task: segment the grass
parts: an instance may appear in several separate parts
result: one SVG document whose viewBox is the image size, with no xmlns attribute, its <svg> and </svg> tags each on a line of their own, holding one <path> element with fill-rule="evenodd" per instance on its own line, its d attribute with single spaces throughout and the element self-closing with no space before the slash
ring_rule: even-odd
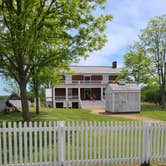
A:
<svg viewBox="0 0 166 166">
<path fill-rule="evenodd" d="M 61 120 L 70 121 L 128 121 L 128 119 L 115 117 L 112 117 L 104 115 L 98 115 L 92 114 L 89 110 L 77 109 L 61 109 L 45 108 L 41 108 L 40 113 L 39 115 L 36 115 L 35 110 L 34 108 L 30 108 L 30 117 L 31 121 L 57 121 Z M 22 112 L 15 112 L 13 113 L 0 113 L 0 123 L 3 121 L 14 121 L 19 122 L 17 121 L 22 121 Z"/>
<path fill-rule="evenodd" d="M 92 114 L 89 110 L 77 109 L 65 109 L 41 108 L 40 113 L 39 115 L 36 115 L 35 110 L 34 108 L 30 108 L 30 113 L 31 121 L 56 121 L 60 120 L 71 121 L 129 121 L 129 119 L 122 118 L 116 117 L 112 117 L 105 115 L 98 115 Z M 142 111 L 141 109 L 140 115 L 147 117 L 148 117 L 161 120 L 166 121 L 166 110 L 161 110 L 158 105 L 157 107 L 155 104 L 147 103 L 142 103 L 141 108 L 142 106 Z M 0 123 L 3 121 L 14 121 L 18 122 L 23 120 L 22 117 L 22 112 L 16 112 L 14 113 L 0 113 Z"/>
<path fill-rule="evenodd" d="M 158 106 L 154 104 L 150 103 L 142 103 L 142 112 L 141 110 L 140 115 L 147 117 L 148 117 L 161 120 L 164 121 L 166 121 L 166 109 L 164 110 L 160 110 L 162 109 Z"/>
</svg>

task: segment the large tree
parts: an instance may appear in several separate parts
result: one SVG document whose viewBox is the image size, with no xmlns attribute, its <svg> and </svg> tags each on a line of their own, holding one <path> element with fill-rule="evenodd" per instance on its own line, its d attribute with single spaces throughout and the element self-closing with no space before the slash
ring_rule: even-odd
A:
<svg viewBox="0 0 166 166">
<path fill-rule="evenodd" d="M 160 100 L 161 98 L 160 104 L 162 108 L 165 108 L 166 96 L 166 90 L 165 92 L 166 86 L 166 15 L 162 15 L 162 16 L 155 17 L 150 20 L 146 28 L 144 28 L 139 36 L 139 40 L 131 47 L 130 48 L 129 52 L 126 53 L 125 58 L 125 68 L 124 72 L 126 75 L 126 73 L 133 78 L 135 82 L 148 84 L 151 83 L 152 85 L 157 83 L 159 85 L 160 93 Z"/>
<path fill-rule="evenodd" d="M 134 45 L 130 47 L 128 52 L 125 54 L 124 59 L 124 67 L 122 71 L 123 75 L 123 77 L 129 81 L 136 82 L 138 84 L 146 84 L 152 81 L 152 79 L 155 79 L 152 76 L 154 71 L 152 67 L 151 69 L 152 61 L 152 59 L 146 56 L 146 53 L 142 47 L 141 49 L 137 43 L 134 44 Z"/>
<path fill-rule="evenodd" d="M 86 0 L 82 1 L 78 0 L 73 0 L 67 1 L 63 0 L 59 1 L 55 0 L 14 0 L 8 1 L 4 0 L 0 0 L 0 68 L 2 73 L 16 80 L 19 86 L 22 101 L 23 115 L 23 119 L 26 121 L 30 121 L 26 90 L 28 82 L 35 71 L 54 62 L 67 62 L 77 61 L 81 56 L 86 57 L 91 51 L 101 49 L 106 41 L 106 37 L 104 33 L 106 26 L 106 22 L 112 18 L 111 15 L 102 15 L 95 16 L 95 10 L 103 7 L 105 0 L 91 0 L 93 1 Z"/>
<path fill-rule="evenodd" d="M 140 43 L 144 48 L 147 54 L 147 56 L 152 58 L 153 60 L 153 66 L 152 66 L 155 70 L 157 72 L 153 73 L 157 76 L 158 80 L 158 82 L 160 89 L 160 95 L 161 101 L 160 103 L 162 108 L 165 108 L 166 94 L 165 90 L 166 84 L 166 15 L 162 15 L 162 16 L 155 17 L 149 21 L 149 22 L 146 28 L 141 31 L 141 35 L 139 37 Z"/>
</svg>

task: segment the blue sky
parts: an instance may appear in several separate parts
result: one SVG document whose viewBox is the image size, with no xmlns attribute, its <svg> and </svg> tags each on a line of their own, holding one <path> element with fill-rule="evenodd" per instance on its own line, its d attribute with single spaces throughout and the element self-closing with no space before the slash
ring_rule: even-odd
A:
<svg viewBox="0 0 166 166">
<path fill-rule="evenodd" d="M 153 18 L 152 17 L 161 15 L 166 13 L 166 0 L 107 0 L 106 9 L 106 13 L 111 13 L 114 17 L 112 22 L 108 24 L 108 26 L 106 30 L 106 33 L 108 37 L 108 41 L 103 49 L 99 51 L 93 53 L 88 59 L 80 61 L 79 65 L 111 65 L 112 61 L 117 61 L 120 67 L 123 63 L 123 57 L 128 47 L 128 45 L 132 44 L 134 40 L 137 40 L 137 37 L 140 32 L 140 29 L 142 29 L 147 26 L 146 25 L 149 19 Z"/>
<path fill-rule="evenodd" d="M 112 22 L 108 24 L 108 26 L 106 30 L 106 33 L 108 37 L 108 41 L 103 48 L 99 51 L 92 53 L 90 57 L 84 61 L 82 58 L 78 65 L 111 65 L 112 61 L 116 61 L 118 62 L 118 66 L 122 66 L 123 64 L 123 57 L 127 49 L 128 45 L 132 44 L 134 42 L 133 41 L 137 40 L 137 37 L 141 29 L 145 27 L 149 19 L 153 18 L 152 17 L 161 15 L 166 13 L 166 0 L 107 0 L 106 9 L 105 13 L 111 13 L 114 17 Z M 6 83 L 0 78 L 0 95 L 4 95 L 7 93 L 3 90 L 5 86 L 6 88 Z"/>
</svg>

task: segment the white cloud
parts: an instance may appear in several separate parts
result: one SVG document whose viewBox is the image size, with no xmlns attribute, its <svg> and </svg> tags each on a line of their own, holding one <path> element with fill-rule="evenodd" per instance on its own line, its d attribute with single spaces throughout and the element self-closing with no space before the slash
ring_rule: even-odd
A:
<svg viewBox="0 0 166 166">
<path fill-rule="evenodd" d="M 99 51 L 92 53 L 90 57 L 86 60 L 81 59 L 79 65 L 107 65 L 111 64 L 111 61 L 116 60 L 118 60 L 121 64 L 123 60 L 123 56 L 129 44 L 132 44 L 134 40 L 137 40 L 137 37 L 141 29 L 145 27 L 149 19 L 155 16 L 159 15 L 164 14 L 165 10 L 166 2 L 165 0 L 132 0 L 134 1 L 128 0 L 108 0 L 107 3 L 106 13 L 110 13 L 112 14 L 114 18 L 112 22 L 108 24 L 108 27 L 106 31 L 108 37 L 108 41 L 104 47 L 104 48 Z"/>
</svg>

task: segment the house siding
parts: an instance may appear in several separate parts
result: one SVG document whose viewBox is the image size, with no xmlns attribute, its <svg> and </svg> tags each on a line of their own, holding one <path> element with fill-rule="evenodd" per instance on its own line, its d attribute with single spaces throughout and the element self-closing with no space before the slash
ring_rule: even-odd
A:
<svg viewBox="0 0 166 166">
<path fill-rule="evenodd" d="M 91 80 L 102 80 L 103 79 L 102 75 L 92 75 L 91 78 Z"/>
<path fill-rule="evenodd" d="M 72 80 L 83 80 L 84 78 L 84 76 L 82 75 L 72 75 Z"/>
<path fill-rule="evenodd" d="M 112 75 L 109 76 L 109 81 L 113 81 L 116 80 L 117 76 L 115 74 L 114 76 Z"/>
</svg>

